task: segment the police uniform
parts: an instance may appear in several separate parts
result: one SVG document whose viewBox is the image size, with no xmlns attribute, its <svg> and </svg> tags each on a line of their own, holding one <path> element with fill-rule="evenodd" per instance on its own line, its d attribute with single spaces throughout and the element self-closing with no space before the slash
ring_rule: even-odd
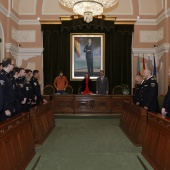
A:
<svg viewBox="0 0 170 170">
<path fill-rule="evenodd" d="M 148 111 L 153 111 L 157 112 L 159 108 L 158 105 L 158 84 L 155 78 L 154 77 L 150 77 L 149 79 L 144 82 L 143 93 L 143 106 L 148 108 Z"/>
<path fill-rule="evenodd" d="M 30 83 L 25 83 L 24 86 L 26 93 L 27 102 L 26 103 L 27 107 L 27 111 L 29 111 L 31 107 L 35 106 L 36 102 L 35 101 L 35 97 L 32 87 Z"/>
<path fill-rule="evenodd" d="M 40 85 L 38 81 L 38 79 L 33 76 L 32 75 L 30 82 L 33 89 L 33 91 L 35 95 L 36 97 L 37 95 L 36 105 L 39 105 L 41 100 L 43 103 L 43 96 L 41 94 Z"/>
<path fill-rule="evenodd" d="M 0 115 L 1 113 L 1 112 L 3 108 L 3 94 L 1 84 L 0 87 Z"/>
<path fill-rule="evenodd" d="M 14 113 L 15 109 L 14 107 L 15 103 L 15 98 L 13 89 L 12 84 L 10 80 L 10 75 L 6 71 L 2 69 L 2 71 L 0 73 L 0 83 L 2 88 L 3 100 L 3 109 L 0 115 L 0 121 L 2 121 L 10 117 L 5 114 L 5 111 L 8 110 L 11 112 L 11 117 Z"/>
<path fill-rule="evenodd" d="M 133 102 L 136 103 L 134 104 L 139 103 L 140 106 L 143 106 L 143 92 L 144 82 L 143 80 L 142 84 L 137 84 L 135 96 L 134 95 Z"/>
<path fill-rule="evenodd" d="M 22 112 L 27 112 L 28 111 L 27 108 L 27 104 L 25 103 L 26 104 L 22 104 L 22 102 L 24 99 L 25 97 L 26 99 L 26 91 L 24 86 L 25 82 L 24 84 L 25 78 L 26 77 L 19 77 L 17 81 L 22 95 L 21 97 L 20 95 L 21 99 L 21 106 Z"/>
<path fill-rule="evenodd" d="M 165 108 L 166 113 L 167 112 L 166 116 L 169 117 L 170 117 L 170 84 L 168 87 L 168 90 L 163 102 L 162 108 Z"/>
<path fill-rule="evenodd" d="M 21 105 L 22 97 L 22 93 L 20 89 L 19 85 L 17 81 L 17 78 L 13 77 L 10 79 L 10 80 L 12 84 L 13 89 L 15 97 L 15 114 L 22 113 Z"/>
</svg>

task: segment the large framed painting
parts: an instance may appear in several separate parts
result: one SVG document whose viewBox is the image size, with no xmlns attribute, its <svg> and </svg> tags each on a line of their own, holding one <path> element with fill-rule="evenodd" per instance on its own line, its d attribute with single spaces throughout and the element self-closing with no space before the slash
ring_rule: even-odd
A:
<svg viewBox="0 0 170 170">
<path fill-rule="evenodd" d="M 100 70 L 104 70 L 104 64 L 105 58 L 104 49 L 105 39 L 105 35 L 100 33 L 101 34 L 95 33 L 97 34 L 79 34 L 71 33 L 70 39 L 71 45 L 71 54 L 70 61 L 71 65 L 70 78 L 72 80 L 82 80 L 84 77 L 86 73 L 88 73 L 91 79 L 96 80 L 99 75 Z"/>
</svg>

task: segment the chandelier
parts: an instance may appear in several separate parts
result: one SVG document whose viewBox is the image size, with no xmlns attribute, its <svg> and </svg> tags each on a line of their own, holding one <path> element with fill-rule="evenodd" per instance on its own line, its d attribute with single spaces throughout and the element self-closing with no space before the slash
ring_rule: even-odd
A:
<svg viewBox="0 0 170 170">
<path fill-rule="evenodd" d="M 103 13 L 103 9 L 106 8 L 108 8 L 114 5 L 119 1 L 117 0 L 59 0 L 60 3 L 65 6 L 69 8 L 73 8 L 73 12 L 79 15 L 85 16 L 84 17 L 84 21 L 86 21 L 88 23 L 92 21 L 93 20 L 93 16 L 99 15 Z"/>
</svg>

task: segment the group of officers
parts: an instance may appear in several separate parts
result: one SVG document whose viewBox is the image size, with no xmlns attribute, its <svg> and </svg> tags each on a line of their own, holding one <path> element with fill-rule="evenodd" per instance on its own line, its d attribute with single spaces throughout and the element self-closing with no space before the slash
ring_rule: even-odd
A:
<svg viewBox="0 0 170 170">
<path fill-rule="evenodd" d="M 39 73 L 38 69 L 32 72 L 32 70 L 16 67 L 15 68 L 14 61 L 12 58 L 4 58 L 1 64 L 0 77 L 0 122 L 5 120 L 9 118 L 10 117 L 23 112 L 27 112 L 33 107 L 40 104 L 40 102 L 44 103 L 45 105 L 46 101 L 41 94 L 40 85 L 38 81 Z"/>
<path fill-rule="evenodd" d="M 136 88 L 136 92 L 134 98 L 134 102 L 135 104 L 140 106 L 143 107 L 149 111 L 156 112 L 162 112 L 160 113 L 164 116 L 170 117 L 170 86 L 168 86 L 168 90 L 167 94 L 166 94 L 163 102 L 162 109 L 159 108 L 158 99 L 158 84 L 156 80 L 152 75 L 152 71 L 149 69 L 145 69 L 144 71 L 143 78 L 141 75 L 137 75 L 135 78 L 136 84 L 137 84 Z M 170 68 L 168 74 L 170 78 Z"/>
</svg>

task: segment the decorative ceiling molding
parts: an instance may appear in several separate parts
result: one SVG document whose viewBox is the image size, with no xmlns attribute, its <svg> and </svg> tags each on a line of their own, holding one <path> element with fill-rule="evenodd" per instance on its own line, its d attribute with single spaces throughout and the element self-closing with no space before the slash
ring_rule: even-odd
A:
<svg viewBox="0 0 170 170">
<path fill-rule="evenodd" d="M 132 48 L 132 52 L 134 56 L 144 56 L 145 58 L 149 55 L 148 54 L 152 55 L 150 54 L 155 54 L 155 58 L 156 56 L 159 60 L 165 53 L 169 52 L 170 45 L 169 43 L 165 43 L 159 46 L 160 47 L 150 48 Z"/>
<path fill-rule="evenodd" d="M 17 56 L 28 56 L 32 57 L 33 56 L 42 55 L 43 49 L 44 48 L 22 48 L 18 47 L 15 45 L 11 43 L 6 43 L 5 46 L 6 44 L 6 48 L 7 52 L 9 52 L 14 55 Z"/>
<path fill-rule="evenodd" d="M 34 57 L 38 56 L 42 56 L 43 48 L 22 48 L 18 47 L 15 45 L 11 43 L 7 43 L 5 44 L 6 46 L 6 51 L 10 53 L 11 53 L 11 54 L 16 60 L 16 64 L 18 67 L 22 65 L 22 61 L 25 60 L 27 60 Z"/>
</svg>

